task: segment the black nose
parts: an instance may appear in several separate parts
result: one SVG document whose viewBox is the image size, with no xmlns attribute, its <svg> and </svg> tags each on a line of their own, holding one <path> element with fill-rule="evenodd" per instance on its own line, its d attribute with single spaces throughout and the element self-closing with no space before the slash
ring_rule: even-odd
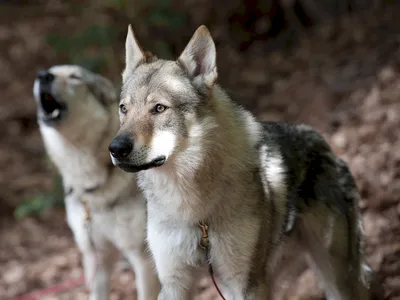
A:
<svg viewBox="0 0 400 300">
<path fill-rule="evenodd" d="M 54 75 L 46 70 L 43 70 L 39 71 L 37 76 L 41 84 L 51 83 L 54 79 L 55 78 Z"/>
<path fill-rule="evenodd" d="M 112 156 L 118 159 L 126 158 L 131 152 L 133 148 L 133 144 L 132 143 L 128 138 L 124 137 L 115 137 L 109 146 L 109 150 Z"/>
</svg>

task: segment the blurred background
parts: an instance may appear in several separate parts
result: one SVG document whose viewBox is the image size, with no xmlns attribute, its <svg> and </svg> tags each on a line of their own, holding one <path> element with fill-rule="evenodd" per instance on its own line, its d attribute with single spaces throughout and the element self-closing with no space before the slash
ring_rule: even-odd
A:
<svg viewBox="0 0 400 300">
<path fill-rule="evenodd" d="M 38 71 L 56 64 L 78 64 L 107 77 L 119 86 L 124 59 L 124 46 L 128 23 L 132 24 L 136 35 L 144 48 L 164 58 L 176 59 L 198 26 L 204 24 L 208 26 L 216 43 L 218 55 L 219 80 L 233 98 L 264 120 L 278 120 L 307 123 L 318 129 L 328 140 L 336 153 L 349 163 L 362 195 L 361 207 L 365 224 L 366 252 L 370 263 L 383 281 L 388 299 L 400 299 L 400 64 L 400 1 L 378 0 L 137 0 L 64 0 L 23 1 L 1 0 L 0 5 L 0 262 L 0 299 L 6 299 L 77 277 L 81 274 L 80 258 L 65 219 L 62 188 L 56 171 L 46 156 L 36 121 L 35 103 L 32 94 L 33 82 Z M 282 299 L 323 299 L 311 273 L 305 272 Z M 120 271 L 115 274 L 111 299 L 134 299 L 131 271 Z M 78 288 L 62 294 L 40 299 L 85 299 L 84 288 Z M 205 294 L 211 289 L 206 284 L 198 299 L 212 299 Z"/>
</svg>

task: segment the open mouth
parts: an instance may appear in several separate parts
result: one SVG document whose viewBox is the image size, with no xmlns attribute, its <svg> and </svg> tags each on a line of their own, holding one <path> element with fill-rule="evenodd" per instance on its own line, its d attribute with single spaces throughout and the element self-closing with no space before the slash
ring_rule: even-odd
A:
<svg viewBox="0 0 400 300">
<path fill-rule="evenodd" d="M 160 156 L 149 163 L 141 165 L 134 165 L 129 163 L 119 162 L 117 164 L 118 167 L 127 172 L 131 172 L 135 173 L 141 171 L 162 166 L 166 161 L 166 157 L 164 156 Z"/>
<path fill-rule="evenodd" d="M 40 92 L 40 99 L 41 115 L 41 119 L 46 122 L 52 121 L 56 121 L 61 120 L 62 116 L 66 110 L 66 105 L 56 100 L 50 93 L 46 92 Z"/>
</svg>

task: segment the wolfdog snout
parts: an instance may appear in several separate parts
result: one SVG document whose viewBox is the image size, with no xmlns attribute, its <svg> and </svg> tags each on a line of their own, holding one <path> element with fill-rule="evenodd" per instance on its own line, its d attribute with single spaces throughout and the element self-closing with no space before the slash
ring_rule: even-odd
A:
<svg viewBox="0 0 400 300">
<path fill-rule="evenodd" d="M 118 136 L 114 138 L 109 146 L 109 150 L 112 156 L 117 159 L 122 159 L 127 157 L 131 152 L 133 148 L 133 144 L 131 140 L 129 138 L 122 136 Z"/>
</svg>

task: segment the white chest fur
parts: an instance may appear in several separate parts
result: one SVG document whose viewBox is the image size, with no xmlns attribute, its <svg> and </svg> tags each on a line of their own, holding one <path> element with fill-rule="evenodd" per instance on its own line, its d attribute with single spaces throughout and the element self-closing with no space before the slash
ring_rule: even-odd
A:
<svg viewBox="0 0 400 300">
<path fill-rule="evenodd" d="M 57 167 L 62 175 L 64 181 L 76 187 L 82 186 L 82 188 L 89 188 L 104 183 L 107 176 L 107 169 L 96 161 L 96 156 L 89 150 L 84 150 L 76 147 L 66 139 L 54 128 L 42 125 L 40 127 L 46 149 L 51 159 Z"/>
<path fill-rule="evenodd" d="M 161 171 L 156 169 L 139 174 L 139 185 L 144 192 L 145 195 L 148 200 L 148 209 L 156 215 L 159 221 L 188 223 L 190 224 L 207 216 L 209 212 L 209 207 L 205 206 L 199 192 L 194 184 L 192 184 L 188 178 L 182 178 L 178 176 L 174 172 L 166 170 Z"/>
</svg>

